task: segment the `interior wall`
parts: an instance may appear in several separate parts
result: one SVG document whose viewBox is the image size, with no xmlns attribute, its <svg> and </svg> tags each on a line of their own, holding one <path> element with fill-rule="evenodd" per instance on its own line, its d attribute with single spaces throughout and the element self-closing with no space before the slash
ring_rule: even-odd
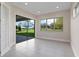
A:
<svg viewBox="0 0 79 59">
<path fill-rule="evenodd" d="M 12 46 L 16 44 L 16 15 L 20 15 L 26 17 L 28 17 L 32 19 L 35 19 L 35 23 L 36 21 L 35 26 L 35 37 L 38 38 L 48 39 L 52 40 L 56 40 L 68 42 L 70 41 L 70 25 L 69 27 L 70 23 L 70 10 L 66 10 L 53 13 L 46 14 L 44 15 L 36 16 L 28 12 L 27 12 L 24 10 L 15 6 L 13 6 L 8 3 L 4 3 L 3 5 L 7 5 L 6 6 L 8 9 L 9 15 L 7 14 L 9 17 L 8 19 L 2 16 L 5 16 L 6 11 L 3 15 L 3 13 L 1 10 L 1 55 L 3 55 L 8 51 L 9 51 Z M 43 18 L 58 17 L 56 16 L 60 17 L 58 16 L 63 16 L 64 18 L 63 25 L 64 27 L 63 32 L 41 32 L 40 29 L 40 19 Z M 6 20 L 8 25 L 4 24 L 6 23 Z M 8 27 L 5 29 L 5 28 L 7 25 Z M 2 10 L 4 9 L 2 8 L 1 8 Z M 7 33 L 6 31 L 7 28 Z"/>
<path fill-rule="evenodd" d="M 19 15 L 24 17 L 29 18 L 36 20 L 35 17 L 36 16 L 32 14 L 27 11 L 24 10 L 18 7 L 14 6 L 11 7 L 15 10 L 11 12 L 14 13 L 12 17 L 13 18 L 15 18 L 13 20 L 15 21 L 13 22 L 15 26 L 14 27 L 14 37 L 15 35 L 14 39 L 15 45 L 16 43 L 16 15 Z"/>
<path fill-rule="evenodd" d="M 9 26 L 10 22 L 9 23 L 10 17 L 9 19 L 10 15 L 10 9 L 8 5 L 4 3 L 1 3 L 1 55 L 2 55 L 7 52 L 8 49 L 9 51 L 9 47 L 13 44 L 10 44 L 11 39 L 10 41 L 9 37 L 10 39 L 9 33 L 10 35 L 9 28 L 10 30 Z M 11 23 L 12 23 L 12 22 L 11 21 Z"/>
<path fill-rule="evenodd" d="M 52 13 L 51 13 L 40 15 L 39 19 L 36 21 L 36 38 L 39 38 L 51 40 L 57 40 L 61 41 L 70 42 L 70 10 L 62 10 L 64 11 L 60 11 Z M 41 29 L 40 26 L 40 19 L 49 18 L 55 17 L 59 17 L 63 16 L 63 31 L 61 32 L 52 32 L 54 31 L 51 32 L 47 31 L 43 31 L 43 32 L 39 30 Z"/>
<path fill-rule="evenodd" d="M 75 17 L 73 17 L 73 11 L 74 7 L 76 4 L 75 2 L 72 6 L 71 11 L 71 44 L 73 51 L 75 55 L 75 56 L 79 57 L 79 14 Z"/>
<path fill-rule="evenodd" d="M 23 10 L 15 6 L 11 5 L 8 3 L 1 3 L 1 56 L 2 56 L 7 52 L 10 50 L 13 45 L 16 45 L 16 15 L 20 15 L 25 17 L 29 17 L 33 19 L 36 19 L 34 18 L 35 16 L 30 13 Z"/>
<path fill-rule="evenodd" d="M 0 53 L 1 51 L 1 2 L 0 4 Z"/>
</svg>

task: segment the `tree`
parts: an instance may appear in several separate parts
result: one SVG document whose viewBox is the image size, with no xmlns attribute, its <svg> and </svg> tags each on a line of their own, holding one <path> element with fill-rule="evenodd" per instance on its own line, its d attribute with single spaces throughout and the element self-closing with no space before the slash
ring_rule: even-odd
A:
<svg viewBox="0 0 79 59">
<path fill-rule="evenodd" d="M 52 30 L 54 27 L 54 23 L 51 23 L 50 26 Z"/>
<path fill-rule="evenodd" d="M 62 29 L 63 27 L 63 17 L 57 17 L 55 23 L 55 29 Z"/>
<path fill-rule="evenodd" d="M 21 31 L 21 21 L 18 25 L 18 30 Z"/>
<path fill-rule="evenodd" d="M 46 23 L 42 24 L 41 23 L 41 28 L 45 28 L 46 27 Z"/>
<path fill-rule="evenodd" d="M 18 26 L 16 24 L 16 29 L 18 29 Z"/>
<path fill-rule="evenodd" d="M 16 24 L 16 33 L 18 30 L 18 26 Z"/>
</svg>

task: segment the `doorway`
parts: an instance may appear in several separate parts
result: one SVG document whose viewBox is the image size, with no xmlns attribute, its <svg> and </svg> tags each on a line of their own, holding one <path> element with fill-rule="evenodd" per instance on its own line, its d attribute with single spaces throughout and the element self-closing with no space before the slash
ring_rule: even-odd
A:
<svg viewBox="0 0 79 59">
<path fill-rule="evenodd" d="M 22 16 L 16 15 L 16 43 L 18 43 L 29 40 L 35 37 L 35 21 L 33 19 L 24 17 Z"/>
</svg>

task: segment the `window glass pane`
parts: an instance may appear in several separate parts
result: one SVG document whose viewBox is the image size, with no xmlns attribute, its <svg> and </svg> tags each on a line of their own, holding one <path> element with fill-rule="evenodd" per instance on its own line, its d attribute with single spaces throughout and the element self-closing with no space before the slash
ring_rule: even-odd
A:
<svg viewBox="0 0 79 59">
<path fill-rule="evenodd" d="M 78 6 L 76 12 L 78 15 Z"/>
<path fill-rule="evenodd" d="M 57 17 L 55 18 L 43 20 L 41 20 L 41 30 L 44 31 L 59 31 L 57 32 L 63 31 L 63 17 Z"/>
<path fill-rule="evenodd" d="M 29 22 L 28 33 L 34 33 L 34 20 L 29 20 Z"/>
<path fill-rule="evenodd" d="M 55 31 L 62 31 L 63 29 L 63 17 L 59 17 L 55 18 Z"/>
<path fill-rule="evenodd" d="M 47 19 L 47 29 L 48 31 L 52 31 L 54 28 L 54 18 L 50 19 Z"/>
<path fill-rule="evenodd" d="M 75 11 L 75 7 L 73 10 L 73 17 L 75 17 L 76 16 Z"/>
<path fill-rule="evenodd" d="M 77 5 L 75 7 L 75 15 L 76 17 L 79 13 L 79 3 L 77 3 Z"/>
<path fill-rule="evenodd" d="M 41 20 L 41 31 L 45 31 L 46 29 L 46 20 Z"/>
<path fill-rule="evenodd" d="M 75 13 L 77 16 L 77 7 L 75 7 Z"/>
<path fill-rule="evenodd" d="M 79 2 L 78 4 L 78 8 L 77 11 L 79 15 Z"/>
<path fill-rule="evenodd" d="M 34 28 L 34 20 L 29 20 L 29 28 Z"/>
</svg>

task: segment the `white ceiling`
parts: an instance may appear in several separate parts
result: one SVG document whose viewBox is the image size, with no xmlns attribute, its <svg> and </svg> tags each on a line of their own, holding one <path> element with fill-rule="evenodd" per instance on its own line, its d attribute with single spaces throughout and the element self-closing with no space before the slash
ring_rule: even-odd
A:
<svg viewBox="0 0 79 59">
<path fill-rule="evenodd" d="M 10 3 L 21 8 L 32 13 L 33 14 L 38 15 L 47 13 L 52 12 L 54 12 L 62 10 L 69 9 L 71 6 L 71 2 L 28 2 L 28 5 L 25 5 L 25 2 L 12 2 L 14 3 Z M 56 6 L 57 6 L 61 7 L 57 9 Z M 37 12 L 40 11 L 40 13 Z"/>
</svg>

